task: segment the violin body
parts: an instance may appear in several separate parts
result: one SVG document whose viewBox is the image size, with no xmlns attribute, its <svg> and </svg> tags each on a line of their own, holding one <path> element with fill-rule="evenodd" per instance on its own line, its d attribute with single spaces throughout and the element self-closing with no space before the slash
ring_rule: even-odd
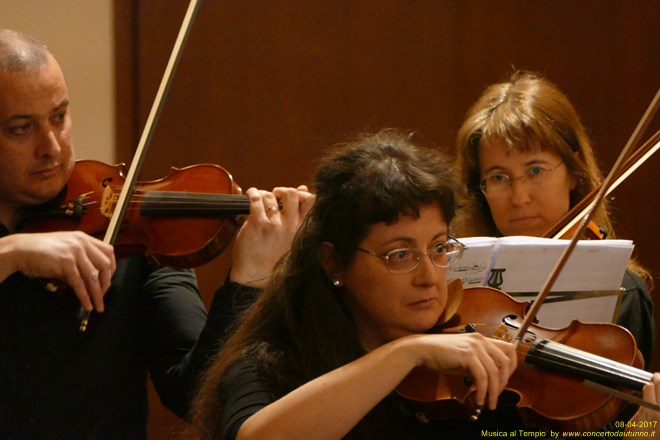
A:
<svg viewBox="0 0 660 440">
<path fill-rule="evenodd" d="M 118 258 L 134 255 L 147 255 L 161 265 L 180 267 L 194 267 L 209 261 L 223 250 L 231 240 L 239 224 L 235 216 L 249 213 L 249 201 L 236 184 L 227 170 L 217 165 L 203 164 L 179 169 L 173 168 L 168 176 L 158 180 L 136 183 L 113 247 Z M 79 230 L 102 239 L 107 229 L 120 192 L 125 182 L 125 169 L 123 164 L 112 165 L 90 160 L 77 161 L 65 188 L 54 200 L 27 212 L 20 230 L 24 232 L 43 232 Z"/>
<path fill-rule="evenodd" d="M 497 405 L 515 405 L 525 421 L 531 424 L 558 431 L 590 431 L 600 428 L 615 418 L 624 406 L 623 401 L 601 391 L 585 387 L 581 382 L 586 379 L 612 387 L 631 387 L 638 390 L 650 379 L 651 374 L 642 370 L 643 358 L 637 349 L 635 340 L 628 330 L 617 325 L 605 323 L 582 323 L 573 320 L 567 327 L 560 329 L 545 328 L 534 324 L 530 326 L 518 348 L 518 365 Z M 436 332 L 443 333 L 449 328 L 467 328 L 487 336 L 511 341 L 530 304 L 517 301 L 505 293 L 488 287 L 466 288 L 462 300 L 455 315 Z M 414 409 L 428 418 L 453 418 L 470 413 L 474 404 L 471 390 L 463 377 L 439 374 L 431 369 L 415 368 L 396 389 L 399 395 L 413 403 Z M 572 353 L 574 348 L 582 352 Z M 618 363 L 610 366 L 610 360 Z M 631 381 L 629 375 L 638 378 Z M 598 366 L 592 369 L 594 361 Z"/>
</svg>

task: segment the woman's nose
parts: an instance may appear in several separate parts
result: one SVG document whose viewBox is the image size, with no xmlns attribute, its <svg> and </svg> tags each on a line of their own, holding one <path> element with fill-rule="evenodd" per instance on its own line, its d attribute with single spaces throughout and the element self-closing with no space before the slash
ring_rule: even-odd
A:
<svg viewBox="0 0 660 440">
<path fill-rule="evenodd" d="M 511 200 L 514 205 L 521 205 L 527 203 L 531 200 L 532 188 L 527 178 L 523 176 L 516 179 L 512 179 L 510 183 Z"/>
<path fill-rule="evenodd" d="M 419 266 L 415 270 L 417 273 L 417 279 L 420 284 L 436 285 L 440 280 L 440 272 L 446 273 L 446 269 L 442 269 L 433 264 L 429 255 L 425 254 L 420 256 Z"/>
</svg>

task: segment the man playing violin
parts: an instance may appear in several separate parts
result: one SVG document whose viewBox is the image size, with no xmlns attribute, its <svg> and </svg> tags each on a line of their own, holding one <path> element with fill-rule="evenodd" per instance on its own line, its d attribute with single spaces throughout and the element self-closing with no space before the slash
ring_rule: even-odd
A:
<svg viewBox="0 0 660 440">
<path fill-rule="evenodd" d="M 21 233 L 19 228 L 26 209 L 49 201 L 64 188 L 75 164 L 67 86 L 58 63 L 46 47 L 29 36 L 9 30 L 0 30 L 0 221 L 0 439 L 44 439 L 146 438 L 147 404 L 147 375 L 151 377 L 165 406 L 185 418 L 193 389 L 210 356 L 217 350 L 242 303 L 252 300 L 256 288 L 264 284 L 276 260 L 285 252 L 313 197 L 304 188 L 276 188 L 271 192 L 249 189 L 250 215 L 238 234 L 230 279 L 216 292 L 208 317 L 200 296 L 194 271 L 159 268 L 142 256 L 116 260 L 111 246 L 82 232 Z M 80 308 L 96 312 L 86 333 L 78 332 Z M 72 294 L 46 291 L 44 280 L 57 280 L 71 287 Z"/>
<path fill-rule="evenodd" d="M 508 236 L 515 235 L 542 236 L 575 205 L 599 185 L 602 179 L 587 133 L 570 101 L 556 86 L 540 76 L 528 72 L 516 71 L 508 80 L 488 87 L 470 109 L 457 135 L 456 146 L 458 165 L 472 202 L 472 210 L 466 210 L 457 219 L 457 228 L 461 236 Z M 652 280 L 647 271 L 632 259 L 622 282 L 625 291 L 616 322 L 631 331 L 644 358 L 646 367 L 650 366 L 654 346 L 655 332 L 652 301 L 647 284 L 652 285 Z M 605 200 L 593 217 L 594 222 L 607 234 L 607 238 L 616 238 L 609 214 L 608 204 Z"/>
</svg>

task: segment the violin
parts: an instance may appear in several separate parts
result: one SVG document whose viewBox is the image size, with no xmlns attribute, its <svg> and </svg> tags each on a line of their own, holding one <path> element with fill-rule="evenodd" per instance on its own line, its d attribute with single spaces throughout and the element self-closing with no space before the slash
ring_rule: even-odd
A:
<svg viewBox="0 0 660 440">
<path fill-rule="evenodd" d="M 591 219 L 586 226 L 582 239 L 591 240 L 603 240 L 607 238 L 608 232 Z M 559 239 L 570 239 L 576 233 L 578 224 L 574 224 L 574 225 L 565 231 L 561 236 L 557 237 Z M 542 236 L 545 237 L 551 237 L 547 233 Z M 558 227 L 559 225 L 554 226 Z"/>
<path fill-rule="evenodd" d="M 177 267 L 194 267 L 209 261 L 222 252 L 229 243 L 240 224 L 238 216 L 249 213 L 249 200 L 227 170 L 217 164 L 203 164 L 180 168 L 173 168 L 167 177 L 153 181 L 137 182 L 119 229 L 114 245 L 117 259 L 133 255 L 146 255 L 159 264 Z M 118 195 L 125 183 L 125 170 L 123 164 L 111 165 L 91 160 L 82 160 L 76 162 L 72 173 L 65 187 L 56 198 L 46 204 L 29 209 L 19 229 L 24 232 L 42 232 L 80 230 L 98 238 L 103 237 L 116 207 Z"/>
<path fill-rule="evenodd" d="M 652 378 L 652 373 L 642 370 L 644 361 L 629 330 L 614 324 L 604 323 L 583 323 L 574 320 L 565 328 L 553 329 L 534 324 L 530 324 L 517 348 L 518 364 L 497 404 L 516 406 L 522 418 L 528 423 L 557 431 L 592 431 L 605 425 L 616 417 L 624 407 L 623 401 L 598 389 L 582 386 L 584 380 L 609 387 L 622 388 L 639 392 Z M 472 287 L 466 289 L 454 315 L 431 332 L 446 334 L 460 332 L 478 332 L 488 337 L 512 341 L 514 332 L 518 331 L 529 308 L 529 303 L 517 301 L 502 291 L 488 287 Z M 467 415 L 475 420 L 478 413 L 469 384 L 462 376 L 442 375 L 431 369 L 416 367 L 401 383 L 396 390 L 399 395 L 410 402 L 419 417 L 426 419 L 451 418 Z"/>
</svg>

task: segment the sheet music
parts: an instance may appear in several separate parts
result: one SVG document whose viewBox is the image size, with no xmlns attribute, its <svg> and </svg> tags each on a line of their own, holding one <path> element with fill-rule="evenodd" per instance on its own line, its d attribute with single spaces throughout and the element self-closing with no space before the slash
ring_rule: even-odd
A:
<svg viewBox="0 0 660 440">
<path fill-rule="evenodd" d="M 457 278 L 461 278 L 463 282 L 463 287 L 481 286 L 485 285 L 484 281 L 488 279 L 492 262 L 496 247 L 498 244 L 498 239 L 493 237 L 472 237 L 458 240 L 466 246 L 460 261 L 448 269 L 448 281 Z"/>
<path fill-rule="evenodd" d="M 461 278 L 465 287 L 480 285 L 485 286 L 490 285 L 510 293 L 521 292 L 538 292 L 544 284 L 569 241 L 525 236 L 499 237 L 470 237 L 458 239 L 467 246 L 460 262 L 448 269 L 448 279 Z M 567 262 L 551 291 L 556 292 L 597 291 L 608 291 L 617 290 L 621 285 L 626 268 L 634 247 L 631 240 L 580 240 Z"/>
<path fill-rule="evenodd" d="M 538 314 L 539 324 L 549 327 L 562 328 L 575 319 L 585 322 L 613 322 L 619 306 L 621 297 L 621 284 L 634 246 L 631 240 L 582 240 L 579 241 Z M 462 258 L 456 265 L 448 268 L 448 280 L 462 278 L 464 287 L 487 286 L 495 287 L 508 293 L 519 301 L 531 301 L 542 288 L 569 241 L 524 236 L 501 237 L 476 237 L 458 238 L 466 247 Z"/>
</svg>

